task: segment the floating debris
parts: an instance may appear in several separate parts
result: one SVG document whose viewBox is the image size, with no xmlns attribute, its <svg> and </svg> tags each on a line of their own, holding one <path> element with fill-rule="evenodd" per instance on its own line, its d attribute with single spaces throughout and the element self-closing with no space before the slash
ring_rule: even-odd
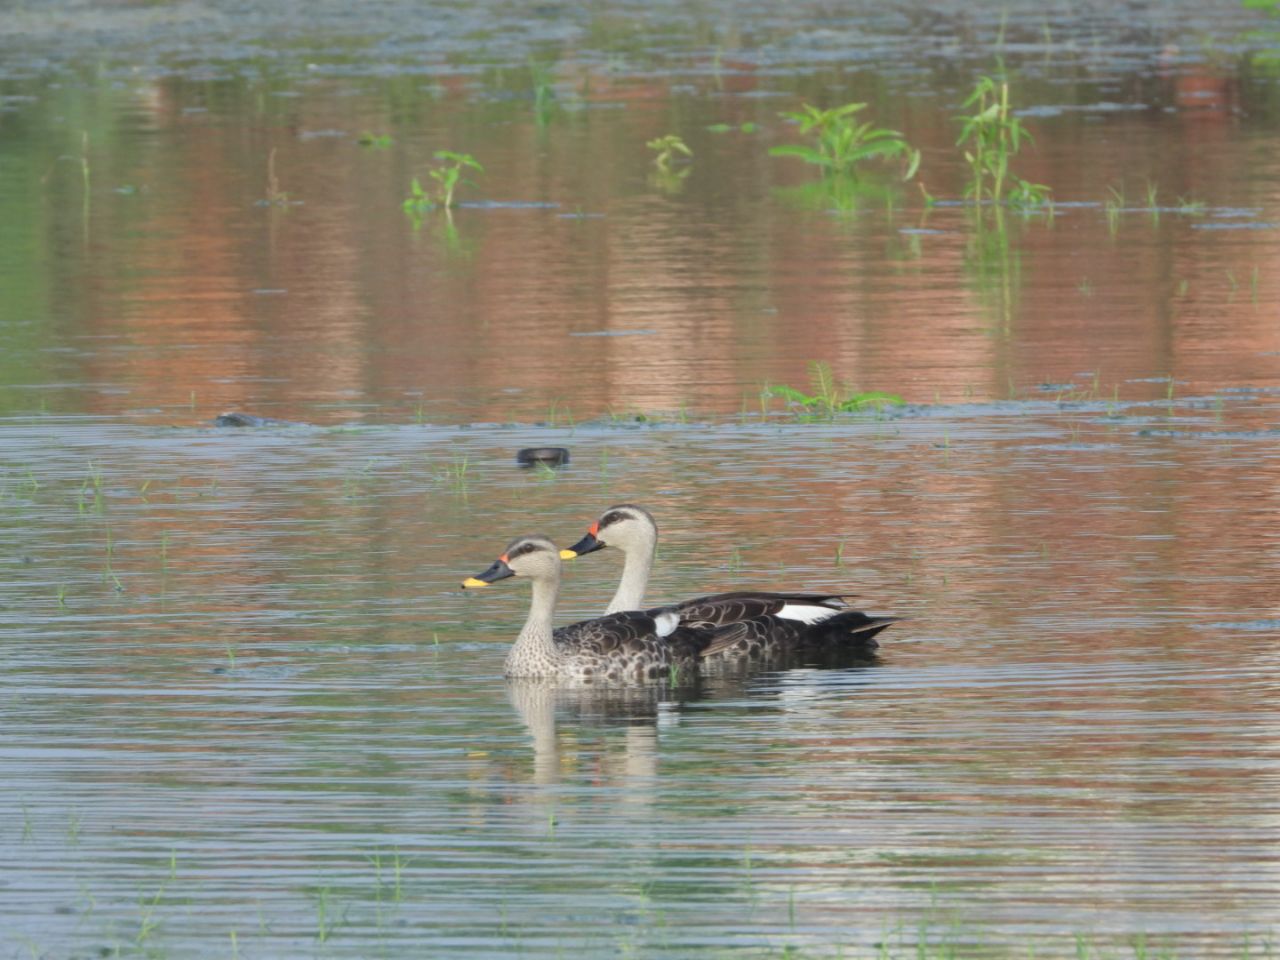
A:
<svg viewBox="0 0 1280 960">
<path fill-rule="evenodd" d="M 570 459 L 569 449 L 562 447 L 532 447 L 519 450 L 516 457 L 518 465 L 529 467 L 540 465 L 553 466 L 560 466 L 568 463 Z"/>
<path fill-rule="evenodd" d="M 262 417 L 238 412 L 226 412 L 215 417 L 213 422 L 216 427 L 283 427 L 306 426 L 306 424 L 266 417 Z"/>
</svg>

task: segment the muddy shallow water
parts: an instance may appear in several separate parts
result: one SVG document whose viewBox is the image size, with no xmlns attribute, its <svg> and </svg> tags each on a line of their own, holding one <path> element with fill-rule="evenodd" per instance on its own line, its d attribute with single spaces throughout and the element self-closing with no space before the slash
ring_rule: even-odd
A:
<svg viewBox="0 0 1280 960">
<path fill-rule="evenodd" d="M 232 4 L 56 5 L 0 24 L 0 956 L 823 956 L 914 953 L 917 940 L 972 953 L 1241 955 L 1273 937 L 1280 890 L 1280 614 L 1276 104 L 1269 23 L 1233 4 L 1052 8 L 971 4 L 794 9 L 738 4 L 422 8 L 387 1 L 356 23 L 347 5 Z M 502 681 L 502 661 L 528 604 L 526 585 L 511 580 L 471 596 L 456 589 L 521 532 L 574 541 L 604 506 L 623 499 L 647 504 L 663 525 L 654 601 L 743 586 L 852 590 L 868 610 L 909 618 L 886 632 L 878 660 L 592 694 Z M 862 100 L 922 147 L 930 209 L 913 184 L 836 212 L 800 163 L 766 153 L 796 135 L 777 115 L 805 100 Z M 965 206 L 954 118 L 974 77 L 1002 56 L 1036 145 L 1017 166 L 1055 191 L 1055 215 L 998 219 Z M 808 390 L 815 360 L 853 387 L 899 393 L 906 404 L 880 414 L 811 416 L 761 392 L 771 383 Z M 470 151 L 485 164 L 452 217 L 405 217 L 407 185 L 441 148 Z M 560 605 L 564 620 L 602 611 L 621 567 L 608 550 L 570 565 Z M 679 131 L 695 151 L 686 177 L 656 176 L 645 140 Z M 572 450 L 564 469 L 520 469 L 516 450 L 551 443 Z M 226 409 L 295 422 L 260 428 L 215 428 Z"/>
</svg>

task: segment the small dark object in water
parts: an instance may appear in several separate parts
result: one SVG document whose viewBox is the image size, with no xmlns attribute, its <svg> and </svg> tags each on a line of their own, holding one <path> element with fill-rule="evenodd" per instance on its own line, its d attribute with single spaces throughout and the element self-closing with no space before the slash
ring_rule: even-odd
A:
<svg viewBox="0 0 1280 960">
<path fill-rule="evenodd" d="M 538 465 L 559 466 L 568 463 L 570 458 L 569 449 L 561 447 L 535 447 L 518 450 L 516 459 L 519 464 L 526 467 Z"/>
<path fill-rule="evenodd" d="M 262 427 L 285 426 L 296 426 L 297 424 L 287 421 L 234 412 L 222 413 L 214 419 L 214 425 L 220 427 Z"/>
</svg>

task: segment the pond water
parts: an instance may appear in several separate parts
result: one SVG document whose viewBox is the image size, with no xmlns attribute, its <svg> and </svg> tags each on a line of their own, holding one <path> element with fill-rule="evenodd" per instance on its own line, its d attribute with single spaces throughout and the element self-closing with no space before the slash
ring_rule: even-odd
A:
<svg viewBox="0 0 1280 960">
<path fill-rule="evenodd" d="M 1272 950 L 1280 891 L 1280 150 L 1276 23 L 1233 3 L 1095 4 L 577 4 L 85 3 L 64 0 L 0 20 L 0 957 L 844 956 L 969 954 L 1249 956 Z M 503 681 L 501 664 L 529 601 L 518 580 L 468 595 L 456 588 L 522 532 L 575 541 L 603 508 L 624 499 L 649 506 L 664 531 L 652 600 L 744 587 L 849 590 L 868 611 L 899 615 L 874 663 L 803 667 L 652 689 L 577 691 Z M 839 210 L 806 164 L 767 151 L 801 137 L 778 113 L 805 103 L 859 102 L 923 150 L 919 181 L 864 194 Z M 956 117 L 976 77 L 1001 62 L 1033 142 L 1013 168 L 1054 191 L 1052 216 L 966 206 Z M 890 391 L 905 402 L 877 413 L 822 415 L 786 404 L 777 384 L 811 392 L 817 362 L 849 389 Z M 457 209 L 407 217 L 402 204 L 442 148 L 478 159 Z M 564 621 L 601 612 L 621 568 L 609 550 L 571 564 L 560 602 Z M 519 469 L 516 450 L 550 443 L 572 450 L 563 469 Z M 663 176 L 645 142 L 679 133 L 693 153 Z M 291 421 L 258 429 L 213 426 L 225 410 Z"/>
</svg>

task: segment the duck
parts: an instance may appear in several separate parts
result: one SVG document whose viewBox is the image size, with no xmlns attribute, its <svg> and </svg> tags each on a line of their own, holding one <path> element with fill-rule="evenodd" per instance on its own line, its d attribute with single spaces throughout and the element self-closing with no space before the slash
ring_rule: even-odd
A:
<svg viewBox="0 0 1280 960">
<path fill-rule="evenodd" d="M 880 645 L 874 636 L 902 618 L 870 615 L 849 607 L 847 594 L 791 592 L 739 591 L 697 597 L 659 609 L 677 615 L 680 627 L 713 631 L 711 639 L 698 648 L 699 659 L 724 657 L 771 658 L 786 653 L 840 646 L 873 651 Z M 650 511 L 633 503 L 620 503 L 606 509 L 576 544 L 561 551 L 561 559 L 568 560 L 612 546 L 620 549 L 625 557 L 619 587 L 606 608 L 606 615 L 641 609 L 654 561 L 658 537 L 658 526 Z"/>
<path fill-rule="evenodd" d="M 713 642 L 712 631 L 680 626 L 679 614 L 662 608 L 651 611 L 625 610 L 553 629 L 553 618 L 561 582 L 562 564 L 560 549 L 546 536 L 528 535 L 515 538 L 486 570 L 462 581 L 462 589 L 482 588 L 511 577 L 529 578 L 532 596 L 528 617 L 505 659 L 504 673 L 507 678 L 567 680 L 584 683 L 671 681 L 680 676 L 690 677 L 696 670 L 699 650 Z"/>
</svg>

